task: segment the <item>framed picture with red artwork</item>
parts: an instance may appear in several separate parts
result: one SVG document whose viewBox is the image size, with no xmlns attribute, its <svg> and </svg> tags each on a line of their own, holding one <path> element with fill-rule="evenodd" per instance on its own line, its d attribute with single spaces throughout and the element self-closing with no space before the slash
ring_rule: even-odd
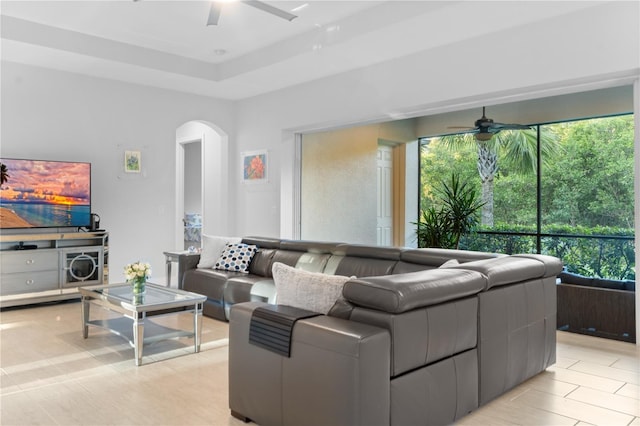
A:
<svg viewBox="0 0 640 426">
<path fill-rule="evenodd" d="M 241 153 L 242 167 L 242 183 L 262 183 L 267 182 L 268 170 L 268 152 L 265 150 L 257 150 L 259 151 L 243 152 Z"/>
</svg>

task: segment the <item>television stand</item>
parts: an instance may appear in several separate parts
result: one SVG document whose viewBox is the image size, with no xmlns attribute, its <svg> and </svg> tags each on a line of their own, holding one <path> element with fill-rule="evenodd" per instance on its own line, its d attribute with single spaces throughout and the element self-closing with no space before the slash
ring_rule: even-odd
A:
<svg viewBox="0 0 640 426">
<path fill-rule="evenodd" d="M 108 234 L 105 230 L 95 232 L 49 232 L 10 234 L 0 233 L 0 279 L 2 283 L 0 287 L 0 308 L 76 298 L 81 297 L 76 287 L 81 286 L 108 283 Z"/>
</svg>

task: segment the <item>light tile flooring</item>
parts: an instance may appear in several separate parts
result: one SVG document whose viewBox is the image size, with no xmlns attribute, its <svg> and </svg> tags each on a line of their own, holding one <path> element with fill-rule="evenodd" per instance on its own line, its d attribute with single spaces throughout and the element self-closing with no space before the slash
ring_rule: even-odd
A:
<svg viewBox="0 0 640 426">
<path fill-rule="evenodd" d="M 165 341 L 145 347 L 142 367 L 135 367 L 132 348 L 119 337 L 97 328 L 90 328 L 88 340 L 81 337 L 80 303 L 64 303 L 20 309 L 5 310 L 0 315 L 0 425 L 240 425 L 244 424 L 229 415 L 227 404 L 227 324 L 205 317 L 203 321 L 203 343 L 200 354 L 193 354 L 192 339 Z M 557 364 L 459 421 L 460 425 L 640 425 L 640 348 L 631 344 L 558 332 Z M 157 319 L 164 325 L 190 328 L 192 319 L 186 313 Z"/>
</svg>

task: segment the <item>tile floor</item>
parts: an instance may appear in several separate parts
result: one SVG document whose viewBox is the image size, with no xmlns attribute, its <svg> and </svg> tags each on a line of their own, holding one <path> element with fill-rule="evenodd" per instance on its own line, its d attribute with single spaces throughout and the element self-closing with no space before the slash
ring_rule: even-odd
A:
<svg viewBox="0 0 640 426">
<path fill-rule="evenodd" d="M 200 354 L 193 354 L 192 339 L 185 339 L 161 342 L 145 347 L 142 367 L 135 367 L 133 349 L 119 337 L 97 328 L 90 328 L 88 340 L 82 339 L 80 325 L 80 304 L 74 302 L 5 310 L 0 313 L 0 425 L 243 425 L 240 421 L 231 417 L 227 407 L 227 324 L 205 317 L 203 321 L 203 342 Z M 460 420 L 459 425 L 640 425 L 640 347 L 630 344 L 562 332 L 558 332 L 558 357 L 556 365 Z M 183 314 L 157 319 L 167 326 L 191 327 L 191 316 Z"/>
</svg>

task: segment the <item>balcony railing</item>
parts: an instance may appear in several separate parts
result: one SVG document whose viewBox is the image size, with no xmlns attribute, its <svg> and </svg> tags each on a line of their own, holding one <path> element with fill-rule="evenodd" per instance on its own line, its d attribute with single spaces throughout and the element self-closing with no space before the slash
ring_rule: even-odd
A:
<svg viewBox="0 0 640 426">
<path fill-rule="evenodd" d="M 527 253 L 538 253 L 550 255 L 562 259 L 566 270 L 583 275 L 602 278 L 630 280 L 635 280 L 635 237 L 631 235 L 585 235 L 554 233 L 491 231 L 484 230 L 463 237 L 460 244 L 461 249 L 504 253 L 508 254 Z"/>
</svg>

